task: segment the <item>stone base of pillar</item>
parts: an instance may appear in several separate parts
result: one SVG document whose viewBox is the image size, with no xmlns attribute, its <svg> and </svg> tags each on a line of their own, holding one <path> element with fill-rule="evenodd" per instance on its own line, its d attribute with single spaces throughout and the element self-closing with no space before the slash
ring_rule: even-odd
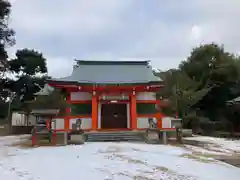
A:
<svg viewBox="0 0 240 180">
<path fill-rule="evenodd" d="M 64 132 L 64 145 L 68 145 L 68 133 L 66 132 Z"/>
<path fill-rule="evenodd" d="M 167 133 L 168 132 L 164 131 L 163 130 L 162 135 L 163 144 L 167 144 Z"/>
<path fill-rule="evenodd" d="M 145 140 L 147 143 L 154 144 L 159 144 L 160 142 L 159 135 L 159 131 L 158 130 L 150 129 L 148 131 L 147 129 L 145 136 Z"/>
</svg>

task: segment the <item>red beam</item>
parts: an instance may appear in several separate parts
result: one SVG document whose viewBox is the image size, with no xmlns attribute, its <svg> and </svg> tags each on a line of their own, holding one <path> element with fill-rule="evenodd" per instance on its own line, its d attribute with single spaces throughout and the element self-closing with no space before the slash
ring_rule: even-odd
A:
<svg viewBox="0 0 240 180">
<path fill-rule="evenodd" d="M 139 85 L 125 86 L 127 85 L 121 86 L 101 86 L 101 85 L 96 87 L 91 85 L 84 85 L 80 86 L 74 85 L 69 85 L 57 84 L 49 83 L 50 86 L 53 86 L 59 88 L 65 88 L 69 90 L 67 91 L 78 91 L 87 92 L 91 92 L 94 90 L 98 91 L 99 92 L 111 93 L 112 92 L 131 92 L 134 90 L 138 92 L 143 92 L 147 91 L 151 92 L 155 92 L 159 90 L 164 86 L 162 85 Z"/>
</svg>

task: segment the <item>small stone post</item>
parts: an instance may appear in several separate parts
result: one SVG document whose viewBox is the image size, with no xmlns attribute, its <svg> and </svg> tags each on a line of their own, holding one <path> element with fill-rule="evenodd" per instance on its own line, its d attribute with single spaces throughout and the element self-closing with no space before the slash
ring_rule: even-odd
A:
<svg viewBox="0 0 240 180">
<path fill-rule="evenodd" d="M 167 144 L 167 133 L 168 132 L 164 131 L 162 133 L 163 137 L 162 135 L 163 139 L 163 144 Z"/>
<path fill-rule="evenodd" d="M 68 132 L 64 132 L 64 145 L 67 145 L 68 143 Z"/>
</svg>

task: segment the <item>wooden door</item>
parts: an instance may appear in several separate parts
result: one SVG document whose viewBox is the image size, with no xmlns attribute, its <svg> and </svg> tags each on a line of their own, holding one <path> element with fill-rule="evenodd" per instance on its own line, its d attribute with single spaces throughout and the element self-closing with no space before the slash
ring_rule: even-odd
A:
<svg viewBox="0 0 240 180">
<path fill-rule="evenodd" d="M 120 129 L 127 128 L 127 105 L 125 104 L 102 104 L 101 109 L 101 128 L 106 129 Z"/>
</svg>

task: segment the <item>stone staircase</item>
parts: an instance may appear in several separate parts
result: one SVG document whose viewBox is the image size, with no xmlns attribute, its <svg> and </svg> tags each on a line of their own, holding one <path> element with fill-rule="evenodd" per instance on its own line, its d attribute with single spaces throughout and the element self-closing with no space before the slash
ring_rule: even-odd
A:
<svg viewBox="0 0 240 180">
<path fill-rule="evenodd" d="M 107 131 L 103 132 L 89 132 L 85 133 L 86 138 L 86 142 L 103 142 L 124 141 L 135 142 L 139 142 L 144 141 L 144 132 L 125 131 L 124 131 Z"/>
</svg>

